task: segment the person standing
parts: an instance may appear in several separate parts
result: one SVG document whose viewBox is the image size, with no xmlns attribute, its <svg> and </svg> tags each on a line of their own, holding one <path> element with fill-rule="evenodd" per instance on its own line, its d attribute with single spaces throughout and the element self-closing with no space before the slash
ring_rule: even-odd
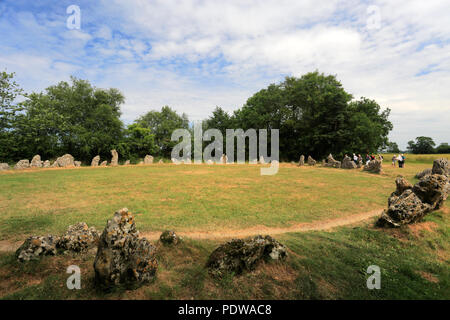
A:
<svg viewBox="0 0 450 320">
<path fill-rule="evenodd" d="M 392 166 L 395 167 L 395 164 L 397 159 L 396 155 L 393 155 L 392 160 Z"/>
</svg>

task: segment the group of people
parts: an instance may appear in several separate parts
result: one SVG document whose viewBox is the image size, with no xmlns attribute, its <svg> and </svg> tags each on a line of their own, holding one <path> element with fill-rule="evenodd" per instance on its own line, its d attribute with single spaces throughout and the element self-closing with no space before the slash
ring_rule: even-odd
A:
<svg viewBox="0 0 450 320">
<path fill-rule="evenodd" d="M 361 162 L 362 164 L 363 160 L 363 159 L 361 155 L 359 153 L 357 156 L 354 152 L 353 155 L 352 160 L 357 164 Z M 367 164 L 371 161 L 376 159 L 376 156 L 372 154 L 366 154 L 365 161 L 366 159 L 366 164 Z M 378 160 L 383 161 L 384 159 L 382 155 L 378 154 Z M 346 154 L 345 156 L 347 156 Z"/>
<path fill-rule="evenodd" d="M 393 154 L 392 161 L 392 166 L 395 167 L 395 163 L 398 162 L 398 164 L 399 168 L 403 168 L 405 164 L 405 158 L 404 154 L 399 154 L 398 156 L 394 155 Z"/>
</svg>

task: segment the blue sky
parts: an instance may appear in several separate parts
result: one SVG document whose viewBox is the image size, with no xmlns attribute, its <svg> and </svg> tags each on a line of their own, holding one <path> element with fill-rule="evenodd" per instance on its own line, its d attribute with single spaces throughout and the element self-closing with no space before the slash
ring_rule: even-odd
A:
<svg viewBox="0 0 450 320">
<path fill-rule="evenodd" d="M 425 1 L 333 1 L 300 0 L 232 1 L 115 1 L 42 1 L 0 0 L 0 69 L 16 73 L 18 81 L 26 91 L 39 91 L 73 75 L 90 80 L 96 87 L 115 87 L 121 90 L 127 99 L 123 107 L 123 120 L 128 123 L 147 111 L 168 105 L 180 112 L 185 112 L 192 121 L 207 118 L 217 104 L 230 112 L 242 106 L 252 94 L 272 83 L 282 81 L 286 75 L 299 76 L 313 70 L 336 75 L 346 89 L 357 98 L 363 96 L 374 99 L 384 107 L 392 108 L 391 119 L 395 126 L 390 138 L 404 148 L 408 140 L 420 135 L 432 136 L 437 143 L 450 141 L 450 2 L 433 0 Z M 81 28 L 77 30 L 68 29 L 66 23 L 69 16 L 65 10 L 71 5 L 78 5 L 81 11 Z"/>
</svg>

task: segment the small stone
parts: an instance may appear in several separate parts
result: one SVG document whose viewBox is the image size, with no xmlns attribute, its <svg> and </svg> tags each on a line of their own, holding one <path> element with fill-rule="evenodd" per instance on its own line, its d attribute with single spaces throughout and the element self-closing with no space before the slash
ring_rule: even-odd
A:
<svg viewBox="0 0 450 320">
<path fill-rule="evenodd" d="M 299 161 L 298 166 L 304 166 L 305 163 L 305 159 L 304 155 L 301 155 Z"/>
<path fill-rule="evenodd" d="M 22 245 L 17 249 L 15 254 L 17 259 L 22 262 L 37 260 L 46 255 L 56 255 L 56 247 L 55 245 L 58 239 L 59 238 L 51 235 L 48 235 L 44 237 L 38 236 L 32 236 L 26 239 Z"/>
<path fill-rule="evenodd" d="M 124 164 L 125 166 L 130 165 L 130 160 L 126 160 Z"/>
<path fill-rule="evenodd" d="M 81 161 L 74 161 L 75 168 L 76 167 L 81 167 Z"/>
<path fill-rule="evenodd" d="M 175 232 L 170 230 L 165 230 L 160 236 L 160 241 L 165 245 L 175 245 L 181 242 L 182 238 L 178 236 Z"/>
<path fill-rule="evenodd" d="M 107 166 L 107 161 L 103 161 L 100 165 L 101 166 Z"/>
<path fill-rule="evenodd" d="M 32 159 L 30 165 L 31 168 L 41 168 L 43 165 L 43 161 L 41 161 L 41 159 L 40 155 L 35 155 Z"/>
<path fill-rule="evenodd" d="M 50 162 L 51 161 L 48 160 L 44 161 L 43 166 L 43 168 L 49 168 L 50 166 Z"/>
<path fill-rule="evenodd" d="M 7 170 L 11 169 L 10 168 L 8 164 L 9 163 L 0 163 L 0 171 Z"/>
<path fill-rule="evenodd" d="M 56 247 L 57 249 L 65 252 L 69 251 L 76 252 L 87 252 L 91 248 L 97 245 L 99 239 L 99 235 L 97 231 L 94 227 L 89 227 L 85 222 L 81 222 L 74 225 L 69 225 L 68 229 L 64 235 L 60 237 L 56 243 Z"/>
<path fill-rule="evenodd" d="M 152 164 L 154 159 L 153 156 L 149 155 L 146 155 L 144 159 L 144 164 Z"/>
<path fill-rule="evenodd" d="M 375 159 L 376 160 L 372 160 L 367 164 L 365 165 L 363 170 L 366 171 L 373 172 L 371 173 L 376 173 L 380 174 L 383 173 L 382 166 L 382 161 Z"/>
<path fill-rule="evenodd" d="M 356 163 L 349 157 L 347 156 L 345 156 L 342 162 L 341 168 L 346 169 L 356 169 L 357 167 Z"/>
<path fill-rule="evenodd" d="M 57 158 L 56 162 L 57 162 L 59 167 L 74 167 L 75 165 L 74 161 L 74 157 L 73 156 L 69 154 L 66 154 L 62 156 L 58 158 Z"/>
<path fill-rule="evenodd" d="M 308 165 L 313 166 L 315 166 L 317 162 L 310 156 L 309 155 L 307 161 Z"/>
<path fill-rule="evenodd" d="M 448 160 L 443 158 L 439 159 L 435 159 L 433 163 L 432 174 L 436 174 L 443 175 L 449 177 L 450 170 L 450 166 Z"/>
</svg>

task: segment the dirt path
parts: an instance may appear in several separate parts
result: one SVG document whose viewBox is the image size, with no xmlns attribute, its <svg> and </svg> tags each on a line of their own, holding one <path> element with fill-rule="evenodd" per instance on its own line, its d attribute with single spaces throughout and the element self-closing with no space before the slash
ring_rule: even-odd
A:
<svg viewBox="0 0 450 320">
<path fill-rule="evenodd" d="M 184 232 L 177 232 L 180 236 L 193 239 L 202 240 L 211 239 L 209 240 L 220 239 L 243 238 L 260 234 L 265 235 L 274 235 L 292 232 L 298 232 L 315 231 L 328 230 L 337 227 L 349 225 L 364 221 L 373 217 L 381 215 L 382 210 L 376 210 L 368 212 L 330 220 L 320 221 L 309 223 L 302 223 L 283 228 L 260 226 L 255 226 L 250 228 L 238 230 L 206 231 Z M 0 243 L 0 252 L 9 252 L 14 251 L 21 245 L 23 241 L 12 242 L 7 240 L 2 240 Z M 141 232 L 140 235 L 152 241 L 158 240 L 162 231 L 154 232 Z"/>
<path fill-rule="evenodd" d="M 181 232 L 177 232 L 180 236 L 198 240 L 211 239 L 220 239 L 243 238 L 260 234 L 265 235 L 274 235 L 292 232 L 298 232 L 315 231 L 328 230 L 337 227 L 353 224 L 364 221 L 373 217 L 381 215 L 382 209 L 367 212 L 340 218 L 309 223 L 302 223 L 283 228 L 261 226 L 257 226 L 245 229 L 235 230 L 209 231 Z M 157 240 L 162 232 L 141 232 L 140 234 L 150 240 Z"/>
</svg>

